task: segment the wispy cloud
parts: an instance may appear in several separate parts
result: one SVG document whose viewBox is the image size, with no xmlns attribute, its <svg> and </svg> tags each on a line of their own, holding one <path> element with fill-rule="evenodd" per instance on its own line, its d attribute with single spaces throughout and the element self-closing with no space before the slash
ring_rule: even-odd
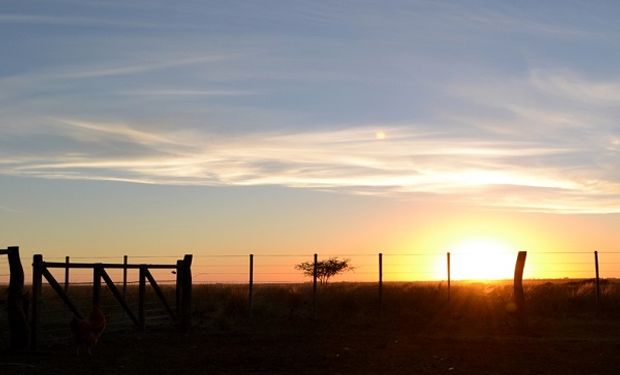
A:
<svg viewBox="0 0 620 375">
<path fill-rule="evenodd" d="M 134 64 L 115 66 L 111 66 L 96 68 L 85 70 L 76 69 L 75 71 L 67 72 L 58 75 L 58 78 L 63 79 L 95 78 L 99 77 L 116 76 L 134 74 L 138 74 L 165 69 L 218 61 L 220 61 L 226 57 L 223 56 L 200 56 L 196 57 L 171 59 L 166 61 L 148 62 L 143 62 L 138 64 Z"/>
<path fill-rule="evenodd" d="M 3 86 L 8 89 L 18 89 L 21 91 L 34 85 L 42 85 L 52 81 L 63 81 L 94 78 L 100 78 L 141 74 L 158 71 L 166 69 L 179 68 L 222 61 L 231 58 L 230 56 L 215 54 L 208 55 L 166 58 L 161 56 L 158 60 L 150 59 L 139 61 L 134 59 L 122 64 L 117 63 L 99 64 L 90 64 L 86 66 L 64 66 L 58 69 L 42 70 L 10 76 L 5 76 L 0 79 L 0 87 Z"/>
<path fill-rule="evenodd" d="M 113 28 L 146 29 L 161 29 L 167 26 L 160 23 L 137 21 L 128 21 L 118 18 L 107 18 L 103 16 L 63 16 L 46 14 L 8 13 L 0 14 L 0 24 L 48 25 L 51 26 L 75 26 L 87 28 L 98 27 Z M 83 1 L 80 5 L 84 5 Z"/>
<path fill-rule="evenodd" d="M 5 206 L 0 205 L 0 211 L 2 211 L 10 213 L 17 213 L 22 212 L 16 209 Z"/>
<path fill-rule="evenodd" d="M 108 139 L 108 143 L 100 146 L 90 145 L 90 152 L 29 157 L 0 164 L 1 173 L 53 178 L 80 179 L 95 179 L 157 184 L 201 185 L 280 185 L 299 188 L 335 190 L 361 194 L 375 194 L 405 197 L 426 194 L 468 204 L 557 212 L 620 212 L 620 183 L 603 176 L 584 176 L 570 172 L 575 165 L 555 164 L 554 158 L 574 158 L 585 150 L 578 147 L 553 146 L 543 143 L 516 141 L 491 141 L 483 139 L 459 139 L 427 132 L 425 126 L 410 124 L 351 127 L 333 131 L 308 131 L 284 134 L 258 133 L 232 137 L 198 132 L 156 132 L 136 129 L 126 124 L 115 124 L 63 119 L 58 123 L 72 128 L 72 132 L 98 133 L 98 137 Z M 125 149 L 128 142 L 148 148 L 148 152 L 136 155 L 115 154 L 109 145 L 122 142 Z M 379 129 L 386 136 L 382 139 L 376 135 Z"/>
<path fill-rule="evenodd" d="M 174 143 L 169 139 L 156 133 L 137 130 L 123 123 L 108 123 L 95 122 L 71 119 L 56 119 L 52 118 L 50 120 L 73 129 L 73 131 L 70 130 L 67 134 L 85 135 L 90 134 L 92 139 L 102 139 L 106 137 L 110 137 L 114 140 L 123 140 L 132 143 L 146 144 L 156 147 L 161 144 Z"/>
<path fill-rule="evenodd" d="M 607 106 L 612 105 L 616 106 L 620 104 L 620 82 L 607 80 L 595 81 L 589 80 L 573 72 L 567 70 L 560 72 L 554 71 L 534 70 L 531 75 L 530 80 L 534 87 L 551 95 L 558 96 L 580 102 L 587 103 L 593 105 L 603 105 Z"/>
<path fill-rule="evenodd" d="M 585 37 L 590 38 L 595 37 L 599 38 L 603 35 L 592 31 L 581 29 L 575 26 L 569 26 L 543 20 L 535 14 L 524 14 L 518 15 L 513 12 L 510 13 L 497 10 L 483 9 L 477 9 L 473 12 L 461 8 L 458 12 L 451 14 L 455 18 L 463 19 L 467 22 L 473 25 L 477 25 L 482 28 L 492 30 L 498 32 L 508 32 L 522 34 L 531 34 L 539 36 L 549 36 L 567 38 L 573 38 Z"/>
<path fill-rule="evenodd" d="M 236 96 L 259 95 L 255 92 L 246 90 L 203 90 L 181 89 L 152 89 L 150 90 L 146 90 L 130 91 L 120 92 L 121 95 L 138 96 L 160 96 L 164 97 L 171 96 L 171 97 L 178 96 Z"/>
</svg>

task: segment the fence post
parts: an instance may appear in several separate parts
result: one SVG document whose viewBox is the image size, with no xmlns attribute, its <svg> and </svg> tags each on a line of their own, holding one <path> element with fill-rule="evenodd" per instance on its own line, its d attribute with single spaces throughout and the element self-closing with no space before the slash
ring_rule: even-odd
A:
<svg viewBox="0 0 620 375">
<path fill-rule="evenodd" d="M 65 258 L 65 262 L 66 268 L 65 266 L 64 281 L 64 291 L 66 292 L 68 291 L 69 283 L 69 270 L 70 258 L 71 257 L 67 256 Z"/>
<path fill-rule="evenodd" d="M 32 284 L 31 311 L 31 322 L 30 326 L 31 332 L 30 345 L 32 350 L 36 349 L 38 338 L 38 333 L 40 313 L 40 300 L 42 285 L 43 258 L 40 253 L 33 256 L 33 271 L 32 275 L 33 279 Z"/>
<path fill-rule="evenodd" d="M 98 263 L 94 265 L 93 270 L 93 289 L 92 300 L 93 306 L 100 306 L 101 284 L 101 271 L 102 267 L 101 263 Z"/>
<path fill-rule="evenodd" d="M 181 284 L 183 268 L 182 266 L 183 262 L 182 260 L 177 260 L 176 267 L 176 293 L 175 298 L 177 319 L 181 319 L 182 290 L 182 282 Z"/>
<path fill-rule="evenodd" d="M 379 280 L 378 284 L 379 300 L 379 313 L 382 314 L 383 310 L 383 254 L 379 252 L 378 256 L 378 260 L 379 272 L 378 276 Z"/>
<path fill-rule="evenodd" d="M 7 247 L 7 253 L 10 272 L 10 276 L 7 299 L 7 308 L 10 336 L 10 349 L 13 351 L 23 351 L 28 350 L 30 335 L 27 317 L 28 311 L 28 300 L 24 292 L 24 274 L 19 253 L 19 246 Z"/>
<path fill-rule="evenodd" d="M 520 251 L 519 250 L 515 267 L 513 289 L 514 287 L 514 301 L 516 309 L 517 319 L 518 325 L 518 329 L 522 332 L 526 331 L 527 327 L 526 315 L 525 308 L 525 300 L 523 286 L 523 274 L 527 253 L 526 251 Z"/>
<path fill-rule="evenodd" d="M 314 259 L 313 264 L 313 317 L 316 318 L 317 314 L 317 291 L 318 269 L 318 255 L 319 254 L 315 253 L 313 259 Z"/>
<path fill-rule="evenodd" d="M 594 251 L 595 266 L 595 270 L 596 294 L 596 307 L 599 308 L 600 306 L 600 287 L 599 268 L 598 251 Z"/>
<path fill-rule="evenodd" d="M 123 257 L 123 288 L 122 290 L 123 294 L 123 298 L 126 299 L 127 285 L 127 271 L 128 257 L 129 256 L 125 255 Z"/>
<path fill-rule="evenodd" d="M 250 254 L 249 257 L 249 293 L 248 298 L 249 308 L 249 312 L 250 316 L 252 316 L 253 306 L 253 295 L 254 273 L 254 254 Z"/>
<path fill-rule="evenodd" d="M 139 266 L 139 282 L 138 299 L 139 297 L 138 306 L 138 321 L 141 329 L 145 329 L 145 313 L 144 309 L 145 305 L 146 281 L 146 265 L 143 264 Z"/>
<path fill-rule="evenodd" d="M 446 255 L 447 255 L 447 283 L 448 299 L 448 303 L 451 299 L 451 253 L 448 251 Z"/>
<path fill-rule="evenodd" d="M 193 257 L 191 254 L 185 254 L 183 259 L 182 268 L 183 268 L 182 275 L 183 276 L 182 281 L 182 317 L 181 324 L 182 328 L 186 329 L 190 327 L 191 322 L 192 296 L 192 282 L 191 265 Z"/>
</svg>

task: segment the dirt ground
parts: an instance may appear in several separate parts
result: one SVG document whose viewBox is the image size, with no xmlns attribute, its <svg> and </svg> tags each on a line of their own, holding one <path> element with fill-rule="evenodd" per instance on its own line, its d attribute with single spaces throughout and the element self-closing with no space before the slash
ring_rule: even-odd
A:
<svg viewBox="0 0 620 375">
<path fill-rule="evenodd" d="M 292 325 L 278 329 L 253 326 L 249 324 L 242 328 L 219 330 L 208 328 L 197 328 L 185 334 L 171 328 L 151 330 L 143 332 L 109 332 L 104 336 L 92 355 L 76 355 L 71 343 L 58 343 L 35 354 L 21 355 L 3 353 L 0 359 L 0 373 L 8 375 L 17 374 L 295 374 L 600 374 L 620 374 L 620 328 L 616 322 L 590 322 L 572 330 L 563 329 L 561 335 L 531 333 L 525 334 L 477 335 L 440 332 L 413 332 L 403 327 L 389 327 L 389 322 L 381 327 L 334 327 L 308 322 L 298 326 Z"/>
</svg>

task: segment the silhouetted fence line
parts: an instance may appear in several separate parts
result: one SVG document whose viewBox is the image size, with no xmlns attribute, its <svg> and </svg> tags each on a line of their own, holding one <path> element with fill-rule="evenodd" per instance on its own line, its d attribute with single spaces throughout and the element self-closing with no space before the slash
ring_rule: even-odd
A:
<svg viewBox="0 0 620 375">
<path fill-rule="evenodd" d="M 308 284 L 312 317 L 318 317 L 321 291 L 317 266 L 320 260 L 326 260 L 332 257 L 349 258 L 354 270 L 350 273 L 334 276 L 333 281 L 377 283 L 376 299 L 379 313 L 383 312 L 386 284 L 396 282 L 425 281 L 436 283 L 441 294 L 449 303 L 455 280 L 464 280 L 463 267 L 472 261 L 472 253 L 461 251 L 448 251 L 440 254 L 426 251 L 414 252 L 381 251 L 376 253 L 367 252 L 338 254 L 330 252 L 305 255 L 293 254 L 203 254 L 194 259 L 189 255 L 172 263 L 136 263 L 135 259 L 176 259 L 172 257 L 159 255 L 132 255 L 96 257 L 88 256 L 43 257 L 39 254 L 33 257 L 30 315 L 30 341 L 33 348 L 36 344 L 39 332 L 40 306 L 42 282 L 46 280 L 55 294 L 71 312 L 78 317 L 84 316 L 72 301 L 70 295 L 72 285 L 92 286 L 93 302 L 99 301 L 103 281 L 125 314 L 138 328 L 143 328 L 149 308 L 145 301 L 146 285 L 151 285 L 165 313 L 173 319 L 180 319 L 185 327 L 189 325 L 191 314 L 191 290 L 193 284 L 238 284 L 247 289 L 247 309 L 251 317 L 255 306 L 256 284 Z M 604 287 L 601 278 L 620 275 L 620 251 L 529 251 L 527 257 L 527 268 L 524 260 L 519 274 L 517 269 L 522 252 L 502 252 L 509 261 L 509 268 L 515 265 L 513 281 L 517 312 L 524 311 L 523 280 L 528 279 L 528 271 L 549 279 L 557 279 L 569 276 L 587 280 L 587 293 L 591 293 L 593 303 L 600 309 L 605 300 Z M 169 304 L 159 285 L 174 282 L 175 304 Z M 305 277 L 294 265 L 306 261 L 313 265 L 312 272 Z M 128 294 L 138 297 L 138 308 L 135 314 L 127 304 Z M 19 270 L 13 272 L 14 264 L 9 259 L 10 279 L 19 281 Z M 0 250 L 1 255 L 18 252 L 18 246 Z M 22 287 L 12 287 L 23 295 L 23 270 L 21 271 Z M 92 277 L 86 282 L 84 272 L 92 273 Z M 113 282 L 114 271 L 122 281 Z M 128 285 L 138 286 L 129 292 Z M 60 309 L 46 312 L 61 313 Z M 165 276 L 174 273 L 174 279 Z M 503 279 L 511 279 L 508 273 Z M 115 285 L 122 282 L 122 288 Z"/>
<path fill-rule="evenodd" d="M 461 266 L 463 259 L 467 259 L 468 254 L 463 252 L 444 252 L 443 273 L 440 264 L 441 254 L 426 252 L 384 252 L 382 262 L 382 282 L 435 280 L 450 283 L 455 280 L 463 279 Z M 533 272 L 532 267 L 526 268 L 524 278 L 538 277 L 547 278 L 562 278 L 567 277 L 586 278 L 590 275 L 595 278 L 594 266 L 591 259 L 580 261 L 566 261 L 564 257 L 556 258 L 554 254 L 568 254 L 591 257 L 594 252 L 578 251 L 530 251 L 530 265 L 537 267 Z M 240 283 L 249 280 L 249 254 L 199 254 L 193 267 L 197 283 L 225 282 Z M 253 265 L 253 285 L 269 282 L 304 282 L 301 272 L 294 270 L 295 260 L 285 262 L 285 258 L 303 260 L 303 256 L 291 254 L 254 254 Z M 378 277 L 378 259 L 378 253 L 363 252 L 359 254 L 347 252 L 340 257 L 352 257 L 355 270 L 343 276 L 338 275 L 334 277 L 335 282 L 347 280 L 369 282 Z M 597 250 L 599 259 L 599 278 L 620 275 L 620 252 Z M 70 278 L 84 279 L 85 275 L 78 268 L 74 271 L 66 267 L 64 281 L 65 290 L 70 287 Z M 125 296 L 129 277 L 126 267 L 123 271 L 123 293 Z M 129 259 L 145 258 L 171 258 L 167 256 L 155 255 L 151 256 L 145 255 L 133 256 Z M 72 256 L 69 261 L 81 259 L 93 259 L 97 257 Z M 126 256 L 100 257 L 104 259 L 122 259 L 127 263 Z M 320 256 L 327 258 L 338 253 L 329 252 Z M 67 257 L 50 257 L 49 259 L 59 258 L 67 262 Z M 510 278 L 507 272 L 503 278 Z M 448 257 L 452 264 L 448 267 Z M 414 259 L 422 257 L 419 261 Z"/>
<path fill-rule="evenodd" d="M 287 258 L 295 258 L 301 261 L 309 259 L 313 262 L 335 256 L 365 260 L 362 266 L 354 264 L 356 269 L 352 272 L 354 281 L 371 282 L 376 281 L 378 290 L 377 297 L 380 312 L 383 307 L 383 295 L 386 279 L 390 282 L 425 281 L 443 283 L 447 301 L 450 300 L 453 281 L 464 280 L 458 273 L 464 271 L 460 268 L 462 262 L 470 257 L 472 253 L 459 251 L 455 252 L 449 251 L 444 254 L 443 278 L 439 267 L 434 271 L 420 269 L 422 263 L 428 267 L 443 256 L 433 252 L 406 252 L 394 253 L 386 252 L 370 253 L 364 252 L 357 254 L 345 253 L 340 255 L 336 253 L 316 254 L 305 257 L 291 254 L 251 254 L 245 255 L 247 262 L 239 261 L 243 256 L 239 254 L 228 255 L 222 254 L 206 254 L 199 257 L 195 266 L 198 271 L 195 275 L 198 283 L 244 284 L 242 276 L 246 275 L 248 294 L 248 310 L 253 310 L 254 284 L 275 283 L 306 283 L 301 272 L 293 271 L 295 262 L 275 262 L 274 259 Z M 604 267 L 599 262 L 599 258 L 602 254 L 612 256 L 620 251 L 594 251 L 543 251 L 529 252 L 528 262 L 530 268 L 536 269 L 536 273 L 548 275 L 542 278 L 560 279 L 570 276 L 580 279 L 592 279 L 593 295 L 596 304 L 600 305 L 601 293 L 601 274 Z M 309 281 L 312 287 L 312 315 L 316 316 L 318 309 L 317 302 L 320 289 L 313 274 Z M 572 254 L 581 257 L 590 257 L 595 253 L 595 260 L 571 261 L 560 260 L 554 261 L 556 255 Z M 607 274 L 620 274 L 620 267 L 608 268 L 620 264 L 620 256 L 615 258 L 605 263 Z M 501 253 L 510 255 L 513 266 L 518 253 L 505 251 Z M 347 281 L 347 275 L 334 276 L 335 281 Z M 523 268 L 520 280 L 526 279 L 528 266 Z M 496 279 L 511 279 L 510 274 Z M 422 259 L 418 261 L 407 261 L 407 259 Z M 374 269 L 372 258 L 376 259 Z"/>
</svg>

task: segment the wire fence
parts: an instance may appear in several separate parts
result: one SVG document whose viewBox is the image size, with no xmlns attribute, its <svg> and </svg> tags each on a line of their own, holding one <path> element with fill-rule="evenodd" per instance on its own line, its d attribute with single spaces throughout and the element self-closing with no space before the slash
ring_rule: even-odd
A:
<svg viewBox="0 0 620 375">
<path fill-rule="evenodd" d="M 447 252 L 418 251 L 413 252 L 382 251 L 382 281 L 387 282 L 441 281 L 448 279 Z M 524 279 L 581 279 L 594 278 L 596 270 L 594 251 L 529 251 L 527 255 Z M 512 279 L 517 252 L 450 252 L 450 280 L 493 280 Z M 207 283 L 238 284 L 248 283 L 250 275 L 250 254 L 227 254 L 223 253 L 205 254 L 194 254 L 192 268 L 193 282 L 197 284 Z M 259 254 L 253 254 L 253 282 L 257 284 L 280 283 L 303 283 L 311 280 L 295 267 L 299 263 L 313 261 L 313 254 Z M 348 260 L 351 270 L 334 276 L 330 281 L 337 282 L 373 282 L 379 279 L 379 253 L 344 253 L 327 252 L 318 254 L 319 261 L 334 257 Z M 599 278 L 620 278 L 620 251 L 604 251 L 598 251 Z M 92 285 L 92 270 L 71 269 L 66 281 L 63 269 L 53 269 L 52 273 L 59 282 L 65 282 L 69 285 Z M 129 263 L 174 263 L 179 256 L 151 255 L 128 255 Z M 70 262 L 105 262 L 122 264 L 125 259 L 121 256 L 70 256 Z M 177 277 L 172 270 L 153 270 L 153 275 L 160 284 L 174 283 Z M 0 284 L 8 284 L 9 275 L 6 257 L 0 257 Z M 111 269 L 107 271 L 114 281 L 123 281 L 123 269 Z M 138 283 L 138 270 L 129 269 L 127 273 L 127 284 Z M 27 284 L 31 277 L 31 268 L 25 260 L 24 265 Z M 66 257 L 46 257 L 45 261 L 64 262 Z"/>
<path fill-rule="evenodd" d="M 347 259 L 353 269 L 334 276 L 331 282 L 419 282 L 427 281 L 443 283 L 449 278 L 453 281 L 487 279 L 491 280 L 512 279 L 517 252 L 480 252 L 382 251 L 384 252 L 344 253 L 327 252 L 318 254 L 319 261 L 331 258 Z M 235 254 L 215 253 L 211 254 L 195 254 L 192 268 L 193 284 L 238 284 L 244 291 L 251 278 L 253 284 L 295 284 L 313 281 L 294 266 L 303 262 L 313 262 L 314 254 Z M 598 259 L 598 276 L 603 279 L 620 278 L 620 251 L 591 251 L 528 251 L 524 277 L 529 280 L 542 279 L 595 279 Z M 41 310 L 46 314 L 41 334 L 48 342 L 69 340 L 70 334 L 65 323 L 72 318 L 72 314 L 48 287 L 41 299 Z M 64 286 L 70 298 L 81 303 L 80 310 L 89 311 L 90 299 L 89 295 L 93 281 L 92 269 L 71 269 L 67 275 L 64 269 L 48 269 L 57 281 Z M 166 263 L 174 264 L 179 257 L 158 255 L 109 256 L 44 257 L 47 262 L 101 262 L 122 264 L 126 261 L 135 264 Z M 109 330 L 124 330 L 132 325 L 131 320 L 108 292 L 102 295 L 102 306 L 109 318 Z M 169 324 L 171 320 L 162 305 L 154 298 L 153 291 L 147 288 L 150 297 L 144 307 L 149 325 Z M 129 268 L 126 273 L 127 299 L 135 307 L 139 270 Z M 176 282 L 175 270 L 152 269 L 153 276 L 160 285 L 172 284 Z M 0 284 L 8 284 L 9 278 L 7 257 L 0 257 Z M 122 284 L 124 280 L 123 269 L 108 269 L 109 276 L 115 283 Z M 169 301 L 175 301 L 175 287 L 163 288 Z M 31 278 L 31 268 L 25 258 L 23 262 L 27 283 Z M 379 266 L 380 258 L 381 253 L 381 270 Z"/>
</svg>

